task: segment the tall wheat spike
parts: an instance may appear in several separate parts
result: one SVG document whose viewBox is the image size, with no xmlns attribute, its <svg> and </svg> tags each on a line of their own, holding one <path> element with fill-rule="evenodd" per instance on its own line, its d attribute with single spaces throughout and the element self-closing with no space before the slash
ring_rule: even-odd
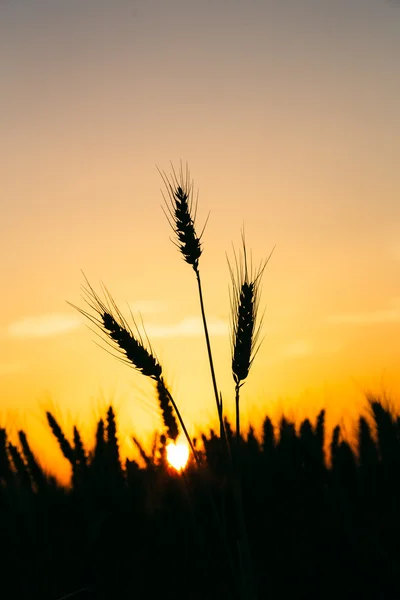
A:
<svg viewBox="0 0 400 600">
<path fill-rule="evenodd" d="M 249 264 L 245 240 L 244 231 L 242 231 L 242 252 L 239 258 L 234 249 L 234 257 L 235 269 L 230 263 L 228 258 L 228 265 L 232 286 L 230 294 L 231 306 L 231 324 L 232 334 L 231 338 L 232 360 L 232 371 L 235 387 L 236 433 L 236 439 L 240 440 L 240 389 L 244 384 L 259 347 L 258 341 L 263 318 L 258 324 L 258 313 L 260 297 L 260 284 L 263 273 L 271 255 L 254 271 L 251 258 Z"/>
<path fill-rule="evenodd" d="M 193 195 L 194 183 L 191 178 L 188 165 L 184 171 L 181 163 L 179 175 L 172 166 L 172 174 L 168 177 L 165 172 L 159 171 L 166 190 L 166 197 L 162 191 L 166 209 L 164 213 L 176 237 L 176 245 L 187 263 L 192 266 L 195 273 L 198 287 L 199 299 L 211 375 L 213 388 L 219 420 L 221 436 L 226 440 L 224 429 L 222 397 L 218 390 L 214 364 L 205 311 L 203 294 L 199 266 L 199 260 L 202 253 L 201 241 L 207 220 L 200 235 L 197 234 L 195 224 L 197 213 L 198 193 L 194 202 Z"/>
<path fill-rule="evenodd" d="M 193 198 L 194 183 L 190 176 L 190 172 L 187 165 L 184 172 L 181 164 L 179 175 L 172 166 L 172 173 L 169 177 L 163 172 L 159 171 L 166 189 L 168 200 L 163 194 L 166 210 L 163 209 L 170 225 L 175 234 L 177 241 L 175 242 L 184 259 L 194 270 L 197 274 L 198 271 L 199 259 L 202 253 L 201 239 L 204 231 L 204 227 L 201 234 L 197 235 L 195 224 L 197 210 L 198 194 L 195 201 Z"/>
</svg>

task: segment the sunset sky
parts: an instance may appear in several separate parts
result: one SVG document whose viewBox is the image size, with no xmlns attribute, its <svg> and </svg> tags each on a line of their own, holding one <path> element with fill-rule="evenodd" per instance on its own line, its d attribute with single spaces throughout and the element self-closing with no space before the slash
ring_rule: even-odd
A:
<svg viewBox="0 0 400 600">
<path fill-rule="evenodd" d="M 229 321 L 229 276 L 225 252 L 232 257 L 232 242 L 237 249 L 243 224 L 256 264 L 276 247 L 263 279 L 264 341 L 243 391 L 244 422 L 284 409 L 292 416 L 305 416 L 325 405 L 332 420 L 356 414 L 363 406 L 363 391 L 385 392 L 400 406 L 400 68 L 400 2 L 385 0 L 65 0 L 0 0 L 0 168 L 1 198 L 0 425 L 30 430 L 33 447 L 46 452 L 48 465 L 60 459 L 45 427 L 44 410 L 53 407 L 68 429 L 75 421 L 82 426 L 113 400 L 120 416 L 122 443 L 132 431 L 143 438 L 160 423 L 151 384 L 94 344 L 96 337 L 66 301 L 81 305 L 82 269 L 98 292 L 103 280 L 126 315 L 141 313 L 149 336 L 191 432 L 215 419 L 215 408 L 199 314 L 195 277 L 169 239 L 171 232 L 162 210 L 161 180 L 156 167 L 170 172 L 170 164 L 188 163 L 199 193 L 198 230 L 210 213 L 200 265 L 218 380 L 230 415 L 233 407 L 233 382 L 230 370 Z"/>
</svg>

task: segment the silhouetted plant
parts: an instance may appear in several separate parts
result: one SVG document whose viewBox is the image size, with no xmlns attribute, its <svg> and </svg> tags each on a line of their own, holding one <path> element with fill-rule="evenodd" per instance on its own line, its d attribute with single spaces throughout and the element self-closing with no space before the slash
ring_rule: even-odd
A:
<svg viewBox="0 0 400 600">
<path fill-rule="evenodd" d="M 75 464 L 75 454 L 73 449 L 70 443 L 67 439 L 55 417 L 47 410 L 46 415 L 50 427 L 52 431 L 58 442 L 60 448 L 65 458 L 70 462 L 72 466 Z"/>
<path fill-rule="evenodd" d="M 17 478 L 20 484 L 27 489 L 32 490 L 32 483 L 27 466 L 24 461 L 17 447 L 10 442 L 8 444 L 8 450 L 13 464 L 16 472 Z"/>
<path fill-rule="evenodd" d="M 107 451 L 111 470 L 120 471 L 120 467 L 119 446 L 117 438 L 116 422 L 115 418 L 115 414 L 111 405 L 107 411 Z"/>
<path fill-rule="evenodd" d="M 317 441 L 318 448 L 320 451 L 320 458 L 322 464 L 323 460 L 323 456 L 325 439 L 325 411 L 324 409 L 318 414 L 315 429 L 315 434 Z"/>
<path fill-rule="evenodd" d="M 73 429 L 74 451 L 75 459 L 80 468 L 84 471 L 87 466 L 87 458 L 85 450 L 81 436 L 76 426 L 74 426 Z"/>
<path fill-rule="evenodd" d="M 232 371 L 235 387 L 236 433 L 236 438 L 240 440 L 240 389 L 244 384 L 259 347 L 258 343 L 262 322 L 262 318 L 258 324 L 258 313 L 260 297 L 260 284 L 263 273 L 270 257 L 254 271 L 252 263 L 248 264 L 248 259 L 244 233 L 242 231 L 242 252 L 239 258 L 234 250 L 235 270 L 227 260 L 232 283 L 231 300 L 232 334 L 231 338 L 232 360 Z"/>
<path fill-rule="evenodd" d="M 166 428 L 168 436 L 171 440 L 175 441 L 179 433 L 177 420 L 176 420 L 171 402 L 165 386 L 161 380 L 157 380 L 157 391 L 160 408 L 162 412 L 163 422 Z"/>
<path fill-rule="evenodd" d="M 44 487 L 37 486 L 29 463 L 39 463 L 23 435 L 19 434 L 21 450 L 8 442 L 6 432 L 1 433 L 11 474 L 0 482 L 0 528 L 5 552 L 2 559 L 2 590 L 12 585 L 15 600 L 51 600 L 62 598 L 70 590 L 91 589 L 92 600 L 121 600 L 135 593 L 139 597 L 157 597 L 162 594 L 184 600 L 189 596 L 196 600 L 206 597 L 210 589 L 222 600 L 240 597 L 239 578 L 227 579 L 216 530 L 208 531 L 207 490 L 211 491 L 219 509 L 229 542 L 235 545 L 238 533 L 231 526 L 236 514 L 226 485 L 222 485 L 224 442 L 212 431 L 202 435 L 205 447 L 200 468 L 188 467 L 182 477 L 166 466 L 160 451 L 167 439 L 165 434 L 155 436 L 149 464 L 141 469 L 135 461 L 126 460 L 124 470 L 115 452 L 115 442 L 118 438 L 114 411 L 108 411 L 107 419 L 97 424 L 97 457 L 99 470 L 94 470 L 95 448 L 85 452 L 89 485 L 84 486 L 73 476 L 70 488 L 53 485 L 49 476 Z M 244 461 L 243 483 L 245 494 L 244 510 L 253 552 L 255 572 L 261 600 L 277 597 L 297 597 L 318 600 L 328 584 L 331 596 L 352 600 L 355 596 L 375 600 L 382 597 L 397 597 L 400 548 L 398 541 L 398 468 L 395 458 L 378 454 L 371 426 L 365 417 L 358 419 L 357 440 L 358 461 L 348 442 L 342 439 L 339 425 L 335 428 L 327 441 L 332 449 L 333 465 L 327 478 L 315 477 L 316 450 L 321 448 L 321 436 L 317 436 L 318 418 L 314 427 L 307 418 L 301 423 L 297 435 L 293 423 L 286 418 L 280 421 L 281 436 L 275 445 L 271 419 L 265 419 L 261 441 L 251 427 L 241 442 Z M 116 487 L 107 449 L 109 440 L 125 486 Z M 147 574 L 159 547 L 166 548 L 150 579 Z M 78 430 L 74 428 L 75 465 L 78 461 Z M 397 416 L 382 405 L 396 428 Z M 178 563 L 184 573 L 173 578 Z M 375 407 L 381 421 L 384 415 Z"/>
<path fill-rule="evenodd" d="M 201 280 L 199 268 L 199 260 L 202 253 L 201 240 L 205 228 L 205 224 L 200 235 L 196 233 L 195 223 L 197 212 L 197 199 L 193 201 L 193 183 L 187 166 L 184 173 L 181 165 L 179 176 L 172 167 L 172 173 L 169 177 L 163 172 L 159 171 L 164 183 L 168 199 L 163 195 L 167 212 L 164 212 L 177 240 L 176 244 L 184 259 L 193 268 L 197 280 L 201 311 L 212 380 L 214 393 L 221 429 L 221 437 L 223 437 L 223 404 L 217 385 L 207 322 L 205 312 Z"/>
<path fill-rule="evenodd" d="M 175 412 L 194 456 L 198 460 L 197 455 L 178 408 L 162 377 L 162 368 L 149 343 L 149 349 L 146 348 L 138 327 L 134 320 L 135 334 L 132 330 L 108 291 L 103 287 L 105 299 L 103 302 L 86 280 L 87 288 L 83 287 L 84 296 L 87 303 L 97 316 L 93 315 L 87 311 L 73 305 L 79 312 L 85 316 L 109 338 L 111 344 L 122 356 L 121 360 L 129 366 L 133 366 L 137 371 L 155 381 L 163 417 L 168 419 L 164 423 L 167 429 L 174 428 L 171 420 L 172 408 Z"/>
<path fill-rule="evenodd" d="M 7 449 L 8 443 L 6 430 L 0 427 L 0 480 L 3 479 L 5 483 L 9 483 L 12 479 L 13 475 L 10 462 L 9 455 Z"/>
<path fill-rule="evenodd" d="M 374 467 L 378 461 L 378 453 L 376 445 L 371 433 L 371 429 L 365 417 L 361 416 L 359 419 L 358 434 L 358 453 L 360 465 L 364 467 Z"/>
<path fill-rule="evenodd" d="M 334 468 L 338 457 L 339 441 L 340 439 L 341 429 L 339 425 L 338 425 L 333 429 L 332 436 L 330 446 L 330 456 L 332 468 Z"/>
<path fill-rule="evenodd" d="M 35 485 L 38 490 L 43 490 L 46 486 L 46 479 L 42 469 L 36 459 L 29 445 L 25 432 L 21 430 L 18 434 L 23 453 L 26 461 L 26 466 L 32 481 Z"/>
<path fill-rule="evenodd" d="M 393 460 L 398 457 L 399 451 L 399 445 L 397 435 L 397 425 L 389 411 L 385 409 L 381 403 L 373 397 L 369 396 L 368 399 L 376 425 L 378 446 L 381 457 L 386 460 Z"/>
</svg>

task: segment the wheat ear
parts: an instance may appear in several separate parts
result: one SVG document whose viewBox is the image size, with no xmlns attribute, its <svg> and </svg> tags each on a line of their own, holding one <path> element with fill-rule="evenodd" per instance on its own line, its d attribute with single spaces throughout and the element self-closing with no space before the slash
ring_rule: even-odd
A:
<svg viewBox="0 0 400 600">
<path fill-rule="evenodd" d="M 191 265 L 195 273 L 197 281 L 201 312 L 214 394 L 219 418 L 221 436 L 226 440 L 224 429 L 222 397 L 218 390 L 205 310 L 203 294 L 199 268 L 199 260 L 202 253 L 202 245 L 201 241 L 207 221 L 203 227 L 200 235 L 197 234 L 195 225 L 197 212 L 198 193 L 194 201 L 194 183 L 191 178 L 188 166 L 184 170 L 181 163 L 179 175 L 171 164 L 172 172 L 170 176 L 158 169 L 165 186 L 166 196 L 162 190 L 165 206 L 164 213 L 176 237 L 175 243 L 187 263 Z"/>
<path fill-rule="evenodd" d="M 249 263 L 244 232 L 242 230 L 242 251 L 239 257 L 234 248 L 234 268 L 227 257 L 232 286 L 230 293 L 231 311 L 231 328 L 232 372 L 235 385 L 236 427 L 236 439 L 240 439 L 240 413 L 239 409 L 240 399 L 240 389 L 248 376 L 251 366 L 260 346 L 258 342 L 263 318 L 258 320 L 258 315 L 260 295 L 260 282 L 266 266 L 272 254 L 254 270 L 251 258 Z"/>
<path fill-rule="evenodd" d="M 101 300 L 84 275 L 87 284 L 82 288 L 85 301 L 95 314 L 93 314 L 70 303 L 68 303 L 90 320 L 106 337 L 106 342 L 122 356 L 116 356 L 124 363 L 134 367 L 137 371 L 152 379 L 156 382 L 160 407 L 166 428 L 176 437 L 177 424 L 174 413 L 177 417 L 196 461 L 200 465 L 199 458 L 187 430 L 179 410 L 162 376 L 162 368 L 147 338 L 149 349 L 145 347 L 143 339 L 137 326 L 132 316 L 136 331 L 134 333 L 119 309 L 108 290 L 103 286 L 105 300 Z"/>
</svg>

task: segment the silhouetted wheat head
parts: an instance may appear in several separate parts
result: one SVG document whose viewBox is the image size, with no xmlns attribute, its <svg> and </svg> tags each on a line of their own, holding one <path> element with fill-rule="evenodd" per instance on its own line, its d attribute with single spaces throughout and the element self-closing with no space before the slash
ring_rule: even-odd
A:
<svg viewBox="0 0 400 600">
<path fill-rule="evenodd" d="M 372 435 L 371 428 L 366 418 L 360 415 L 358 430 L 358 450 L 359 464 L 363 467 L 368 467 L 375 466 L 378 461 L 378 454 L 377 447 Z"/>
<path fill-rule="evenodd" d="M 82 439 L 78 429 L 75 425 L 73 429 L 74 450 L 75 460 L 82 470 L 87 467 L 87 457 Z"/>
<path fill-rule="evenodd" d="M 93 453 L 93 464 L 100 464 L 102 463 L 106 445 L 104 421 L 100 418 L 98 422 L 96 427 L 95 440 L 95 445 Z"/>
<path fill-rule="evenodd" d="M 166 427 L 168 436 L 171 440 L 175 441 L 179 434 L 178 424 L 174 414 L 173 408 L 171 404 L 170 397 L 169 393 L 162 378 L 157 381 L 157 392 L 159 404 L 160 408 L 162 412 L 163 421 Z"/>
<path fill-rule="evenodd" d="M 16 446 L 9 442 L 8 445 L 8 449 L 17 477 L 18 482 L 26 489 L 31 490 L 32 488 L 32 481 L 26 464 L 20 452 Z"/>
<path fill-rule="evenodd" d="M 8 449 L 8 444 L 7 433 L 4 428 L 0 428 L 0 480 L 4 480 L 7 484 L 12 480 L 13 476 Z"/>
<path fill-rule="evenodd" d="M 71 465 L 75 465 L 76 459 L 74 450 L 64 434 L 59 424 L 54 416 L 47 410 L 46 415 L 48 422 L 53 434 L 56 438 L 62 452 L 64 456 L 71 464 Z"/>
<path fill-rule="evenodd" d="M 25 458 L 28 471 L 30 475 L 32 481 L 35 485 L 36 489 L 40 490 L 44 488 L 46 482 L 46 478 L 43 471 L 38 462 L 28 442 L 25 432 L 21 430 L 18 434 L 23 453 Z"/>
<path fill-rule="evenodd" d="M 254 271 L 251 259 L 249 263 L 244 233 L 242 231 L 242 253 L 238 257 L 234 248 L 234 268 L 230 263 L 228 258 L 228 264 L 232 286 L 230 293 L 231 309 L 231 324 L 232 372 L 235 383 L 239 385 L 247 378 L 250 368 L 259 347 L 258 341 L 262 323 L 262 316 L 258 323 L 258 313 L 260 297 L 260 284 L 263 273 L 271 255 Z"/>
<path fill-rule="evenodd" d="M 388 461 L 392 461 L 399 460 L 399 452 L 400 448 L 397 423 L 388 406 L 385 407 L 379 399 L 371 395 L 367 395 L 367 399 L 376 425 L 376 434 L 380 457 Z"/>
<path fill-rule="evenodd" d="M 104 302 L 94 290 L 85 276 L 86 284 L 83 288 L 84 299 L 95 314 L 73 305 L 76 309 L 93 323 L 104 335 L 108 344 L 116 350 L 122 356 L 116 356 L 122 361 L 156 382 L 158 400 L 164 424 L 171 438 L 175 440 L 179 434 L 178 425 L 174 412 L 174 402 L 162 376 L 162 368 L 147 337 L 147 347 L 132 315 L 135 331 L 131 329 L 130 325 L 122 314 L 108 290 L 103 285 Z"/>
<path fill-rule="evenodd" d="M 190 176 L 190 172 L 187 165 L 184 171 L 181 163 L 179 174 L 178 175 L 172 166 L 172 174 L 168 177 L 165 172 L 159 171 L 165 186 L 167 198 L 162 191 L 165 204 L 166 210 L 163 209 L 170 225 L 175 234 L 177 242 L 174 242 L 180 251 L 185 261 L 192 266 L 197 274 L 198 268 L 199 259 L 202 253 L 201 240 L 204 229 L 200 235 L 196 234 L 195 223 L 197 212 L 197 198 L 193 200 L 193 191 L 194 183 Z"/>
<path fill-rule="evenodd" d="M 83 297 L 87 305 L 92 309 L 93 313 L 69 303 L 72 306 L 93 323 L 105 336 L 107 343 L 120 354 L 118 358 L 144 375 L 156 381 L 161 377 L 162 369 L 149 344 L 149 349 L 146 348 L 143 339 L 134 319 L 132 318 L 135 328 L 135 334 L 116 304 L 108 290 L 103 285 L 104 302 L 94 290 L 85 276 L 86 286 L 82 286 Z"/>
<path fill-rule="evenodd" d="M 271 255 L 254 271 L 251 258 L 249 263 L 244 233 L 242 230 L 242 251 L 239 257 L 234 248 L 234 268 L 227 258 L 232 286 L 230 291 L 231 313 L 231 340 L 232 362 L 232 372 L 235 385 L 236 415 L 236 437 L 240 439 L 240 428 L 239 389 L 244 384 L 256 354 L 259 348 L 258 342 L 263 318 L 258 320 L 258 313 L 260 297 L 260 284 L 263 273 Z"/>
<path fill-rule="evenodd" d="M 176 237 L 175 244 L 188 264 L 192 266 L 196 275 L 201 311 L 211 375 L 220 426 L 220 432 L 226 443 L 223 423 L 223 412 L 222 397 L 218 389 L 207 322 L 205 312 L 202 287 L 199 266 L 199 259 L 202 253 L 201 240 L 207 220 L 200 235 L 196 234 L 195 223 L 197 212 L 197 198 L 193 201 L 193 189 L 194 185 L 187 165 L 184 171 L 181 163 L 179 176 L 172 166 L 172 174 L 168 177 L 165 172 L 158 169 L 165 186 L 167 197 L 162 193 L 166 208 L 164 213 Z"/>
</svg>

